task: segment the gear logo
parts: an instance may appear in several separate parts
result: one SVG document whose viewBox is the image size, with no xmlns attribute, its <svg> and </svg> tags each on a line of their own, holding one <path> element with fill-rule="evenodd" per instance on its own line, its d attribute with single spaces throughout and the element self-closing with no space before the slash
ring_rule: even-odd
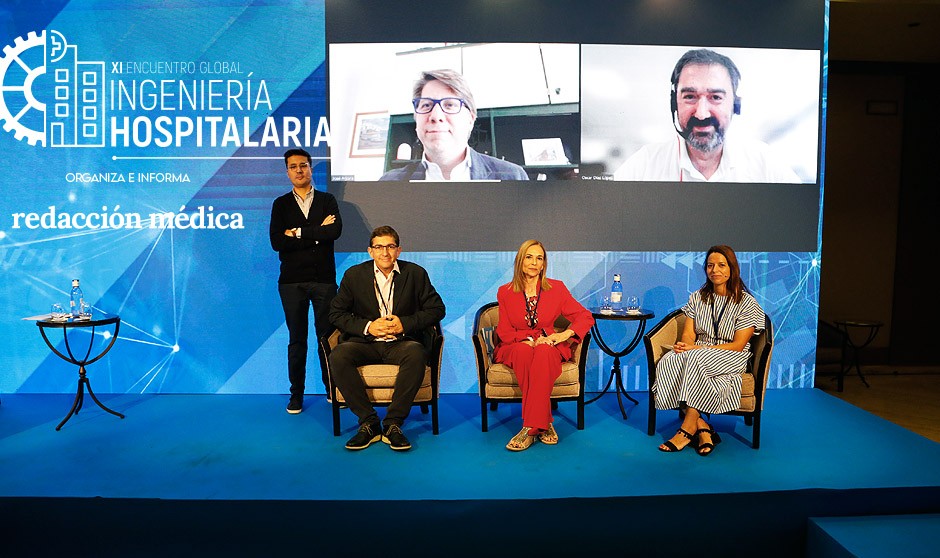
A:
<svg viewBox="0 0 940 558">
<path fill-rule="evenodd" d="M 103 147 L 105 135 L 104 61 L 78 61 L 77 47 L 69 44 L 61 33 L 50 30 L 39 33 L 31 32 L 25 37 L 15 38 L 14 45 L 4 47 L 0 62 L 0 119 L 6 132 L 13 132 L 17 140 L 25 140 L 31 145 L 59 147 Z"/>
</svg>

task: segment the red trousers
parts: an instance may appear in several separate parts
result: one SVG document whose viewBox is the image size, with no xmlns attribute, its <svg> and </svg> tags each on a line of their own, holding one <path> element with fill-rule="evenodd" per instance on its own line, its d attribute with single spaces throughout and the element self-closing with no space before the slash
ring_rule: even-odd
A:
<svg viewBox="0 0 940 558">
<path fill-rule="evenodd" d="M 552 421 L 550 396 L 555 381 L 561 374 L 563 357 L 556 345 L 544 344 L 533 347 L 521 342 L 501 346 L 496 360 L 512 368 L 518 381 L 522 394 L 522 412 L 523 426 L 546 430 Z"/>
</svg>

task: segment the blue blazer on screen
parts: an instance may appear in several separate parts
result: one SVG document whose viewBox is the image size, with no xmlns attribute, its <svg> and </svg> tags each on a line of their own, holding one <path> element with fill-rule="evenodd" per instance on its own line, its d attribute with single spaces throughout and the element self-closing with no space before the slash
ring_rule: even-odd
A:
<svg viewBox="0 0 940 558">
<path fill-rule="evenodd" d="M 471 163 L 471 180 L 528 180 L 528 176 L 523 168 L 517 164 L 480 153 L 468 147 Z M 393 169 L 385 173 L 379 180 L 384 181 L 399 181 L 426 180 L 426 165 L 421 161 L 417 161 L 397 169 Z"/>
</svg>

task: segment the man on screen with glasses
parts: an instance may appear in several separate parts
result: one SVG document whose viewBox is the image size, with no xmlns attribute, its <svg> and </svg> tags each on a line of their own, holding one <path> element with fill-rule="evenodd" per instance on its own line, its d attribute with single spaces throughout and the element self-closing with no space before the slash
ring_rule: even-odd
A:
<svg viewBox="0 0 940 558">
<path fill-rule="evenodd" d="M 342 224 L 336 199 L 330 193 L 314 190 L 312 180 L 311 155 L 303 149 L 290 149 L 284 155 L 288 176 L 293 189 L 273 201 L 269 231 L 271 247 L 278 253 L 280 261 L 278 289 L 289 333 L 288 364 L 290 395 L 287 412 L 295 415 L 302 411 L 305 386 L 308 345 L 308 316 L 311 303 L 314 310 L 315 331 L 317 338 L 333 332 L 327 316 L 330 304 L 337 291 L 334 252 L 334 242 L 342 233 Z M 319 354 L 323 385 L 328 386 L 326 367 L 318 343 L 314 339 L 313 344 Z"/>
<path fill-rule="evenodd" d="M 516 164 L 477 152 L 467 144 L 477 116 L 474 98 L 464 78 L 456 71 L 443 69 L 423 72 L 421 78 L 415 83 L 412 100 L 417 136 L 423 148 L 422 160 L 385 173 L 379 180 L 392 181 L 427 180 L 431 181 L 514 180 L 528 180 L 528 176 L 522 167 Z"/>
<path fill-rule="evenodd" d="M 334 382 L 344 397 L 349 408 L 358 418 L 358 431 L 345 445 L 348 450 L 362 450 L 380 439 L 396 451 L 408 450 L 412 446 L 401 429 L 425 376 L 425 368 L 434 335 L 433 326 L 445 317 L 445 305 L 432 284 L 425 269 L 414 263 L 398 260 L 401 250 L 399 235 L 391 226 L 380 226 L 371 233 L 368 249 L 371 260 L 350 267 L 344 275 L 330 309 L 330 322 L 342 332 L 339 342 L 330 354 L 329 362 Z M 368 364 L 391 364 L 399 366 L 391 401 L 381 426 L 357 368 Z"/>
</svg>

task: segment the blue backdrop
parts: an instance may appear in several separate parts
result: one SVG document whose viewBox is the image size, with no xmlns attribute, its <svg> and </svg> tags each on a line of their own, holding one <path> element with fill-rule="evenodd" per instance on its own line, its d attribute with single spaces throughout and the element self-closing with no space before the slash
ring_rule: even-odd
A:
<svg viewBox="0 0 940 558">
<path fill-rule="evenodd" d="M 298 143 L 317 157 L 315 180 L 321 189 L 326 183 L 329 133 L 326 108 L 324 16 L 322 2 L 231 2 L 207 8 L 199 2 L 72 1 L 0 6 L 0 100 L 0 153 L 0 263 L 4 272 L 0 292 L 2 354 L 7 357 L 0 392 L 74 392 L 76 370 L 51 354 L 33 323 L 20 318 L 47 313 L 52 302 L 67 303 L 71 278 L 80 278 L 86 297 L 97 309 L 121 315 L 121 333 L 109 356 L 89 368 L 97 393 L 287 393 L 286 333 L 276 287 L 278 263 L 266 236 L 271 201 L 289 188 L 281 156 L 286 148 Z M 746 282 L 777 325 L 770 385 L 775 388 L 812 387 L 818 305 L 819 253 L 739 253 Z M 642 306 L 661 316 L 680 305 L 704 281 L 701 252 L 552 252 L 549 245 L 549 275 L 563 280 L 586 306 L 598 305 L 615 272 L 623 275 L 626 294 L 638 294 Z M 496 287 L 510 280 L 513 252 L 459 252 L 405 253 L 401 257 L 425 266 L 447 305 L 442 391 L 471 393 L 477 390 L 475 365 L 469 337 L 475 310 L 495 298 Z M 624 360 L 627 389 L 647 389 L 645 359 L 641 348 Z M 590 353 L 588 390 L 604 385 L 612 361 L 594 348 Z M 632 335 L 632 329 L 604 323 L 604 337 L 614 345 Z M 368 257 L 364 253 L 337 253 L 338 273 Z M 416 208 L 414 219 L 437 219 L 432 208 Z M 315 357 L 310 359 L 308 373 L 317 378 Z M 107 332 L 97 332 L 95 343 L 107 342 Z M 702 248 L 721 240 L 701 239 Z"/>
</svg>

